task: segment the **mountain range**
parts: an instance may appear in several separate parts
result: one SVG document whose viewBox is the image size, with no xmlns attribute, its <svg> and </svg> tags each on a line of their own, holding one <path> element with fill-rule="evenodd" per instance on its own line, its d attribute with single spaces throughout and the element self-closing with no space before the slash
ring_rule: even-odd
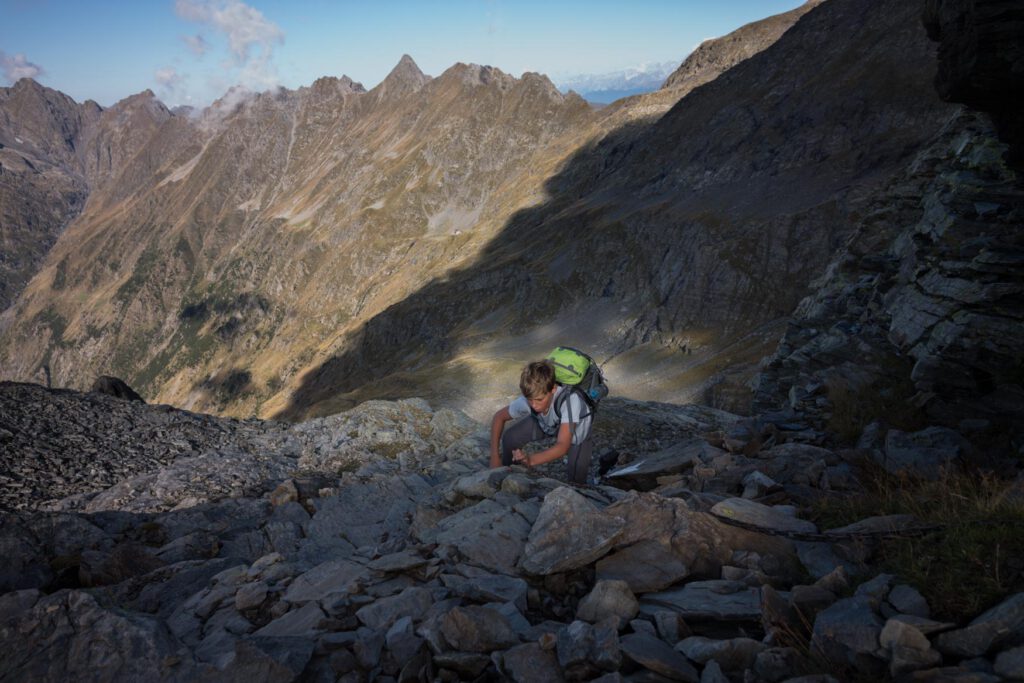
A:
<svg viewBox="0 0 1024 683">
<path fill-rule="evenodd" d="M 405 56 L 383 82 L 369 91 L 347 78 L 326 77 L 305 88 L 258 93 L 231 92 L 202 113 L 172 113 L 147 90 L 103 111 L 26 80 L 0 92 L 2 126 L 5 296 L 0 345 L 4 379 L 40 380 L 47 371 L 57 385 L 84 388 L 99 374 L 120 375 L 151 400 L 226 414 L 296 418 L 331 413 L 369 398 L 419 395 L 481 417 L 514 391 L 517 367 L 560 343 L 586 348 L 604 364 L 614 391 L 641 399 L 695 401 L 746 411 L 760 360 L 775 351 L 791 317 L 875 204 L 927 144 L 956 120 L 958 108 L 940 100 L 932 85 L 936 49 L 925 33 L 918 2 L 815 1 L 701 45 L 656 92 L 627 98 L 596 111 L 576 94 L 562 94 L 541 74 L 510 76 L 493 67 L 459 64 L 432 78 Z"/>
</svg>

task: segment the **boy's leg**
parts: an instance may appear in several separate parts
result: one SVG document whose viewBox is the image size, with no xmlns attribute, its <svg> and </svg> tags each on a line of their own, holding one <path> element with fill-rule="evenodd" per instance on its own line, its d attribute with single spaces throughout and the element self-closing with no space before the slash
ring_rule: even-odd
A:
<svg viewBox="0 0 1024 683">
<path fill-rule="evenodd" d="M 501 442 L 502 466 L 508 466 L 512 464 L 512 450 L 521 448 L 528 443 L 544 438 L 545 436 L 537 421 L 531 414 L 515 422 L 504 431 Z"/>
<path fill-rule="evenodd" d="M 592 450 L 592 440 L 589 436 L 580 444 L 573 444 L 568 452 L 567 471 L 567 478 L 569 482 L 580 484 L 587 484 L 589 475 Z"/>
</svg>

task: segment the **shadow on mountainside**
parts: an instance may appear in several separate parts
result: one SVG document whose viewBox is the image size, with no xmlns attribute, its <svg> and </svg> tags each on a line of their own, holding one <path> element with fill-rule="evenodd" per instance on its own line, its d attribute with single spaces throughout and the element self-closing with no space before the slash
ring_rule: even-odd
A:
<svg viewBox="0 0 1024 683">
<path fill-rule="evenodd" d="M 387 377 L 389 399 L 421 394 L 423 388 L 414 382 L 402 382 L 401 373 L 420 369 L 427 364 L 441 366 L 454 357 L 462 344 L 477 334 L 470 329 L 500 306 L 516 312 L 537 312 L 541 319 L 549 319 L 562 303 L 570 303 L 559 284 L 574 280 L 574 268 L 589 264 L 573 264 L 560 273 L 552 258 L 576 239 L 597 237 L 592 226 L 585 226 L 580 213 L 587 205 L 583 188 L 595 188 L 629 150 L 650 128 L 652 124 L 634 124 L 618 129 L 591 146 L 576 152 L 558 174 L 544 182 L 548 197 L 542 204 L 515 212 L 495 238 L 488 243 L 471 266 L 450 272 L 444 279 L 436 279 L 369 320 L 334 357 L 308 373 L 286 409 L 274 417 L 300 420 L 314 405 Z M 578 276 L 574 293 L 580 295 L 593 294 Z M 606 295 L 610 296 L 615 283 L 609 281 Z M 468 382 L 470 373 L 455 371 Z M 411 366 L 404 359 L 415 356 Z"/>
<path fill-rule="evenodd" d="M 867 196 L 884 187 L 948 118 L 931 85 L 935 52 L 924 34 L 918 5 L 891 0 L 880 7 L 855 0 L 837 0 L 812 9 L 772 46 L 689 93 L 658 121 L 629 123 L 576 151 L 545 184 L 545 202 L 516 212 L 471 265 L 437 279 L 372 318 L 322 365 L 307 373 L 278 418 L 301 419 L 329 399 L 373 384 L 394 372 L 427 373 L 453 359 L 469 344 L 523 333 L 579 303 L 618 311 L 617 352 L 685 329 L 702 329 L 726 342 L 791 313 L 850 233 Z M 601 322 L 583 313 L 581 335 L 599 331 Z M 411 395 L 391 385 L 377 396 L 395 398 Z"/>
</svg>

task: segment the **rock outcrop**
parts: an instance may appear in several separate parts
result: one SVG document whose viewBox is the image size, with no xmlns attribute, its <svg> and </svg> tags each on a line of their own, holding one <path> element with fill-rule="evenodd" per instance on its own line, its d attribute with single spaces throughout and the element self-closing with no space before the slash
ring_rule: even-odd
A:
<svg viewBox="0 0 1024 683">
<path fill-rule="evenodd" d="M 722 461 L 725 450 L 705 461 L 691 446 L 698 437 L 739 450 L 738 418 L 698 407 L 610 403 L 600 437 L 620 450 L 625 467 L 653 455 L 620 436 L 612 423 L 644 417 L 651 433 L 689 445 L 704 488 L 684 489 L 670 476 L 658 492 L 636 492 L 603 484 L 570 488 L 544 471 L 485 467 L 486 431 L 462 414 L 415 400 L 369 402 L 345 413 L 292 425 L 224 420 L 104 396 L 0 384 L 6 425 L 25 427 L 31 413 L 51 421 L 44 441 L 68 454 L 99 438 L 128 452 L 134 440 L 191 440 L 193 452 L 167 453 L 167 462 L 135 462 L 139 472 L 108 488 L 0 514 L 0 647 L 4 648 L 0 677 L 21 680 L 94 679 L 215 680 L 593 680 L 649 679 L 782 681 L 817 671 L 819 678 L 893 675 L 940 681 L 989 672 L 1015 677 L 1024 625 L 1020 593 L 962 625 L 933 621 L 921 593 L 890 575 L 866 572 L 855 551 L 873 528 L 891 531 L 895 520 L 867 519 L 844 542 L 842 530 L 818 534 L 813 524 L 795 517 L 790 494 L 806 489 L 805 471 L 824 472 L 841 454 L 792 442 L 767 447 L 758 469 L 777 459 L 798 459 L 771 472 L 779 488 L 767 495 L 733 499 L 715 492 L 752 491 Z M 32 457 L 34 448 L 6 429 L 0 436 L 5 456 Z M 6 470 L 6 491 L 40 486 L 31 471 Z M 804 637 L 811 650 L 793 648 L 795 637 Z M 745 445 L 746 457 L 756 458 L 761 448 Z M 83 473 L 101 463 L 77 460 Z"/>
</svg>

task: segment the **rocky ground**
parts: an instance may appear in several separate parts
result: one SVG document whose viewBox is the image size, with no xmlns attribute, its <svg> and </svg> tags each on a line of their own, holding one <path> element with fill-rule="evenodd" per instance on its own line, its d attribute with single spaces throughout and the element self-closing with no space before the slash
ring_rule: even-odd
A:
<svg viewBox="0 0 1024 683">
<path fill-rule="evenodd" d="M 817 681 L 850 680 L 994 681 L 1024 677 L 1024 594 L 1016 594 L 963 625 L 936 621 L 916 587 L 870 568 L 871 535 L 915 526 L 908 518 L 868 518 L 849 528 L 823 532 L 796 514 L 803 502 L 860 490 L 851 461 L 864 453 L 821 448 L 824 436 L 787 412 L 746 419 L 701 407 L 610 401 L 601 409 L 598 450 L 618 455 L 618 464 L 593 486 L 567 487 L 556 464 L 544 471 L 485 467 L 486 430 L 457 411 L 433 409 L 421 399 L 369 402 L 343 414 L 292 425 L 225 420 L 154 406 L 26 385 L 0 384 L 6 512 L 0 513 L 0 668 L 1 680 L 223 680 L 400 681 L 441 680 Z M 24 460 L 48 461 L 62 455 L 64 483 L 48 482 L 45 466 L 26 467 Z"/>
</svg>

